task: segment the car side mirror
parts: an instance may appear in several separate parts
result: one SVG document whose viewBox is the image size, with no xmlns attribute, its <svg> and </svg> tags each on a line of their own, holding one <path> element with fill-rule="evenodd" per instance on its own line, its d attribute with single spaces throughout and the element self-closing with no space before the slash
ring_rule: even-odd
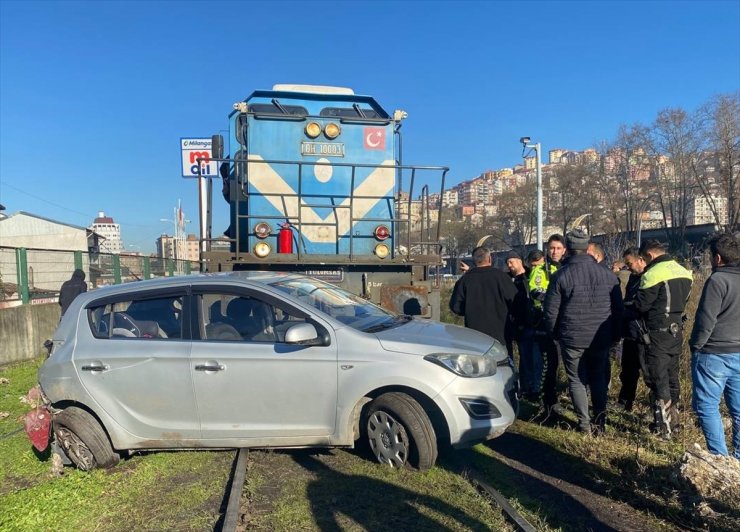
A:
<svg viewBox="0 0 740 532">
<path fill-rule="evenodd" d="M 324 341 L 319 336 L 316 327 L 310 323 L 299 323 L 288 328 L 285 335 L 285 343 L 289 344 L 308 345 L 323 345 Z"/>
</svg>

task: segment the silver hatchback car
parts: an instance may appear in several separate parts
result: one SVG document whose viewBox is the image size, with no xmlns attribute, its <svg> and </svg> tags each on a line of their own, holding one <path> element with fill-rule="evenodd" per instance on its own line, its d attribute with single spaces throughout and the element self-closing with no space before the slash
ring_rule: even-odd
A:
<svg viewBox="0 0 740 532">
<path fill-rule="evenodd" d="M 500 435 L 515 421 L 517 406 L 514 374 L 504 348 L 490 337 L 468 329 L 392 313 L 328 283 L 300 275 L 263 272 L 238 272 L 150 280 L 103 288 L 79 296 L 65 314 L 53 338 L 50 356 L 38 371 L 43 400 L 52 417 L 51 441 L 62 454 L 81 469 L 114 467 L 123 451 L 148 449 L 310 447 L 351 447 L 365 437 L 375 458 L 386 465 L 426 469 L 434 465 L 439 445 L 468 446 Z"/>
</svg>

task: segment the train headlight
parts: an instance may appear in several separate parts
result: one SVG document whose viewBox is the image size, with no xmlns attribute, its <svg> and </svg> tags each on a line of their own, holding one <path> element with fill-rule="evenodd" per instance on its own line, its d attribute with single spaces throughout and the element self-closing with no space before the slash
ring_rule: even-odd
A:
<svg viewBox="0 0 740 532">
<path fill-rule="evenodd" d="M 390 251 L 388 246 L 384 244 L 379 244 L 375 247 L 374 251 L 375 255 L 382 259 L 386 258 L 389 255 Z"/>
<path fill-rule="evenodd" d="M 385 240 L 390 237 L 390 233 L 389 228 L 383 225 L 381 225 L 376 227 L 374 231 L 374 235 L 376 239 L 381 241 Z"/>
<path fill-rule="evenodd" d="M 256 244 L 253 249 L 255 255 L 260 258 L 265 258 L 270 254 L 271 250 L 270 246 L 266 242 L 262 241 Z"/>
<path fill-rule="evenodd" d="M 308 137 L 312 139 L 318 137 L 321 133 L 321 127 L 318 123 L 314 122 L 309 122 L 305 128 L 305 132 Z"/>
<path fill-rule="evenodd" d="M 339 136 L 341 130 L 340 126 L 334 123 L 330 123 L 325 126 L 324 131 L 325 136 L 329 139 L 332 140 Z"/>
<path fill-rule="evenodd" d="M 271 228 L 269 224 L 265 222 L 261 222 L 256 224 L 254 228 L 254 232 L 256 237 L 262 239 L 268 237 L 271 233 Z"/>
</svg>

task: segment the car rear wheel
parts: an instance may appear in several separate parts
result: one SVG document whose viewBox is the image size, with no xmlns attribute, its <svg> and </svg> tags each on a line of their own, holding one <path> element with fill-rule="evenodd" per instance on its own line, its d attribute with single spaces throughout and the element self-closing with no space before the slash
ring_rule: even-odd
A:
<svg viewBox="0 0 740 532">
<path fill-rule="evenodd" d="M 404 393 L 392 392 L 381 395 L 369 405 L 365 427 L 371 451 L 378 461 L 396 468 L 405 467 L 427 470 L 433 466 L 437 457 L 437 444 L 434 429 L 426 413 L 416 400 Z"/>
<path fill-rule="evenodd" d="M 109 469 L 117 464 L 120 457 L 113 450 L 106 434 L 96 419 L 83 409 L 76 407 L 68 407 L 54 417 L 54 429 L 55 437 L 67 456 L 79 469 L 88 471 L 98 467 Z"/>
</svg>

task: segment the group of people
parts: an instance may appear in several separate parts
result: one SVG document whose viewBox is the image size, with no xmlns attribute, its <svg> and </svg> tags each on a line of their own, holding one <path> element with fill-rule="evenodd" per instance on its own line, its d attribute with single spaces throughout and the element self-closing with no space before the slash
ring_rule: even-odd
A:
<svg viewBox="0 0 740 532">
<path fill-rule="evenodd" d="M 473 251 L 474 265 L 455 284 L 450 303 L 451 312 L 464 317 L 466 326 L 488 334 L 506 346 L 512 357 L 514 344 L 518 345 L 520 393 L 524 399 L 541 403 L 545 416 L 563 414 L 556 390 L 559 362 L 563 363 L 579 431 L 598 435 L 605 430 L 608 388 L 611 377 L 610 354 L 621 350 L 620 389 L 615 409 L 632 410 L 640 374 L 649 390 L 652 414 L 651 430 L 669 439 L 679 427 L 679 361 L 683 345 L 684 313 L 692 285 L 692 273 L 667 254 L 666 249 L 658 240 L 647 240 L 638 248 L 627 248 L 618 264 L 607 265 L 603 248 L 577 229 L 564 236 L 555 233 L 547 240 L 546 255 L 535 249 L 525 260 L 512 250 L 506 258 L 508 274 L 494 267 L 490 250 L 480 246 Z M 718 406 L 723 393 L 732 418 L 734 455 L 740 459 L 740 253 L 736 236 L 722 235 L 711 240 L 709 247 L 715 271 L 705 284 L 690 341 L 694 390 L 693 404 L 711 453 L 727 454 Z"/>
</svg>

